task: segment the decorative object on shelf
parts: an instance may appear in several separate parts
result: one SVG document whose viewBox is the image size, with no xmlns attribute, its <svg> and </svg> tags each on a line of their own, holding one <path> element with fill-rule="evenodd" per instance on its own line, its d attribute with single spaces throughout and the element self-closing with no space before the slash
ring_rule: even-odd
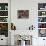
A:
<svg viewBox="0 0 46 46">
<path fill-rule="evenodd" d="M 0 5 L 0 9 L 1 11 L 1 7 Z"/>
<path fill-rule="evenodd" d="M 33 25 L 29 27 L 29 30 L 34 30 L 35 27 Z"/>
<path fill-rule="evenodd" d="M 44 38 L 43 40 L 45 40 Z"/>
<path fill-rule="evenodd" d="M 38 17 L 38 22 L 42 22 L 44 20 L 40 17 Z"/>
<path fill-rule="evenodd" d="M 46 10 L 46 5 L 45 8 Z"/>
<path fill-rule="evenodd" d="M 40 8 L 40 10 L 44 10 L 44 8 Z"/>
<path fill-rule="evenodd" d="M 16 30 L 16 26 L 12 23 L 11 24 L 11 30 Z"/>
<path fill-rule="evenodd" d="M 46 11 L 38 11 L 38 16 L 46 16 Z"/>
<path fill-rule="evenodd" d="M 0 16 L 8 16 L 8 11 L 0 11 Z"/>
<path fill-rule="evenodd" d="M 46 11 L 42 11 L 42 16 L 46 16 Z"/>
<path fill-rule="evenodd" d="M 46 29 L 39 29 L 39 37 L 46 37 Z"/>
<path fill-rule="evenodd" d="M 46 22 L 46 17 L 38 17 L 38 22 Z"/>
<path fill-rule="evenodd" d="M 5 6 L 5 10 L 8 10 L 8 6 Z"/>
<path fill-rule="evenodd" d="M 46 10 L 46 3 L 38 3 L 38 10 Z"/>
<path fill-rule="evenodd" d="M 45 12 L 42 12 L 42 15 L 45 15 Z"/>
<path fill-rule="evenodd" d="M 8 3 L 0 3 L 0 10 L 8 10 Z"/>
<path fill-rule="evenodd" d="M 46 23 L 38 23 L 38 28 L 46 28 Z"/>
<path fill-rule="evenodd" d="M 0 17 L 0 22 L 9 22 L 7 21 L 8 17 Z"/>
<path fill-rule="evenodd" d="M 8 23 L 0 23 L 0 29 L 3 30 L 8 30 Z"/>
<path fill-rule="evenodd" d="M 23 19 L 26 18 L 24 19 L 29 18 L 29 10 L 19 10 L 17 11 L 18 19 Z"/>
<path fill-rule="evenodd" d="M 8 23 L 0 23 L 0 35 L 5 35 L 5 37 L 8 37 Z"/>
</svg>

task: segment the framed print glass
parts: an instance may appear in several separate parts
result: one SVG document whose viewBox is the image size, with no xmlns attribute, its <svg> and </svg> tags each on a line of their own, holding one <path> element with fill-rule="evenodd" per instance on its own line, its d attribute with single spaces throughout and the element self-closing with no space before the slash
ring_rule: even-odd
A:
<svg viewBox="0 0 46 46">
<path fill-rule="evenodd" d="M 18 10 L 17 13 L 18 19 L 24 19 L 29 18 L 29 10 Z"/>
</svg>

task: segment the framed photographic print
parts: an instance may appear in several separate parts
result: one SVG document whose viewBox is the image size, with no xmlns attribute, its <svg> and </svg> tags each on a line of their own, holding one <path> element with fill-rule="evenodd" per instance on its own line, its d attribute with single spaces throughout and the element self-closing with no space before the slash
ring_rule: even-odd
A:
<svg viewBox="0 0 46 46">
<path fill-rule="evenodd" d="M 25 19 L 29 18 L 29 10 L 18 10 L 17 13 L 18 19 Z"/>
</svg>

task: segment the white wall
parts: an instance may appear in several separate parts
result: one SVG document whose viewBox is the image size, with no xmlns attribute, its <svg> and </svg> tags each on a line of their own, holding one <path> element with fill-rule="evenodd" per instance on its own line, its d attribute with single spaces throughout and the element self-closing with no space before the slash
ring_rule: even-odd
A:
<svg viewBox="0 0 46 46">
<path fill-rule="evenodd" d="M 17 28 L 16 32 L 20 32 L 19 30 L 21 30 L 21 32 L 24 32 L 25 31 L 26 34 L 26 31 L 25 30 L 28 30 L 28 27 L 31 26 L 33 24 L 35 26 L 35 29 L 34 32 L 35 32 L 35 34 L 33 33 L 34 35 L 33 36 L 35 37 L 33 38 L 33 46 L 41 46 L 41 45 L 38 45 L 42 43 L 43 44 L 43 40 L 41 40 L 42 38 L 38 38 L 38 30 L 37 30 L 37 27 L 38 27 L 38 18 L 37 18 L 38 17 L 38 3 L 45 3 L 46 2 L 46 0 L 11 0 L 11 22 L 14 23 L 14 25 L 16 25 L 16 28 Z M 22 9 L 22 10 L 26 10 L 26 9 L 29 10 L 29 19 L 19 19 L 17 18 L 17 10 L 21 10 Z M 38 39 L 36 40 L 36 39 Z M 38 43 L 40 43 L 38 44 Z M 22 30 L 23 30 L 23 31 Z M 37 37 L 36 36 L 37 36 Z M 36 37 L 36 38 L 35 38 Z"/>
<path fill-rule="evenodd" d="M 46 0 L 11 0 L 11 22 L 13 22 L 16 26 L 17 30 L 27 30 L 29 27 L 30 26 L 33 24 L 36 28 L 37 30 L 37 25 L 38 21 L 37 19 L 38 11 L 38 3 L 41 3 L 39 2 L 44 3 L 45 3 Z M 27 10 L 25 9 L 29 10 L 29 19 L 18 19 L 17 16 L 17 10 Z"/>
<path fill-rule="evenodd" d="M 17 30 L 27 30 L 29 27 L 30 26 L 33 24 L 36 25 L 34 24 L 38 22 L 36 22 L 37 20 L 37 15 L 36 17 L 37 13 L 37 2 L 35 3 L 34 1 L 26 0 L 22 0 L 24 1 L 20 0 L 19 1 L 17 0 L 12 0 L 11 3 L 11 15 L 12 15 L 11 19 L 12 21 L 10 22 L 14 22 L 14 23 L 16 26 Z M 29 10 L 29 19 L 18 19 L 17 16 L 17 10 Z M 35 20 L 35 18 L 36 18 L 36 19 Z M 33 19 L 33 20 L 32 21 L 32 19 Z"/>
</svg>

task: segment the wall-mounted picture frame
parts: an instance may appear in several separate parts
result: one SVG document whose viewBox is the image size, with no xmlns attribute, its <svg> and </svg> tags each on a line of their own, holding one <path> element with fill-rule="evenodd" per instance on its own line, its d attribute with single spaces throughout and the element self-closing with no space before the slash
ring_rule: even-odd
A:
<svg viewBox="0 0 46 46">
<path fill-rule="evenodd" d="M 29 18 L 29 10 L 17 10 L 17 18 L 20 19 L 25 19 Z"/>
</svg>

